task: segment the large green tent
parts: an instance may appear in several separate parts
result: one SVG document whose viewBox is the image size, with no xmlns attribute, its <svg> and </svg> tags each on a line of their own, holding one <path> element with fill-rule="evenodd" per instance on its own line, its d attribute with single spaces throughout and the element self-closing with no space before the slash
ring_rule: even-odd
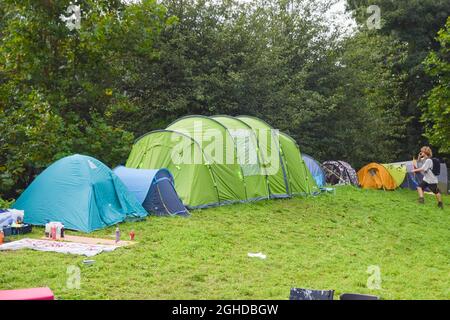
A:
<svg viewBox="0 0 450 320">
<path fill-rule="evenodd" d="M 310 194 L 318 188 L 303 161 L 298 146 L 294 140 L 286 134 L 280 133 L 261 120 L 248 116 L 234 117 L 220 115 L 211 117 L 201 116 L 189 116 L 179 119 L 171 124 L 164 130 L 153 131 L 137 139 L 125 166 L 132 168 L 150 169 L 167 168 L 173 173 L 176 191 L 184 203 L 190 208 L 201 208 L 229 203 L 284 197 L 301 194 Z"/>
</svg>

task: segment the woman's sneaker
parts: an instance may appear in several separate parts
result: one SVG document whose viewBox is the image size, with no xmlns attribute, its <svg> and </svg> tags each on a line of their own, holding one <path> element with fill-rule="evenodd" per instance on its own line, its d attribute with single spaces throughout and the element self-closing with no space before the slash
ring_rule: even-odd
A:
<svg viewBox="0 0 450 320">
<path fill-rule="evenodd" d="M 425 198 L 421 197 L 418 199 L 418 203 L 420 204 L 424 204 L 424 199 Z"/>
<path fill-rule="evenodd" d="M 443 203 L 442 202 L 438 202 L 438 208 L 443 209 Z"/>
</svg>

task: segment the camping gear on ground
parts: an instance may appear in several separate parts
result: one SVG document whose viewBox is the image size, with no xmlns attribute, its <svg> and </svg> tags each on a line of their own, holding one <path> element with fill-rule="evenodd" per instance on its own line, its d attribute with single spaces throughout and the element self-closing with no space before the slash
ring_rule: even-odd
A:
<svg viewBox="0 0 450 320">
<path fill-rule="evenodd" d="M 83 264 L 88 265 L 93 265 L 95 262 L 95 260 L 83 260 Z"/>
<path fill-rule="evenodd" d="M 42 288 L 21 289 L 17 290 L 0 290 L 0 300 L 54 300 L 54 295 L 52 291 L 47 287 Z"/>
<path fill-rule="evenodd" d="M 112 170 L 121 180 L 130 192 L 135 195 L 138 200 L 147 211 L 150 214 L 159 216 L 168 215 L 181 215 L 185 216 L 189 215 L 189 211 L 185 207 L 175 191 L 174 183 L 172 175 L 167 169 L 162 169 L 152 170 L 128 168 L 120 166 Z"/>
<path fill-rule="evenodd" d="M 64 238 L 64 225 L 60 222 L 50 222 L 46 224 L 45 225 L 45 235 L 47 238 L 51 238 L 55 240 L 59 239 Z"/>
<path fill-rule="evenodd" d="M 23 223 L 24 214 L 24 210 L 9 209 L 0 210 L 0 230 L 3 230 L 4 236 L 17 235 L 29 233 L 32 231 L 32 226 L 28 224 Z"/>
<path fill-rule="evenodd" d="M 412 173 L 414 166 L 413 161 L 404 161 L 402 162 L 391 163 L 388 165 L 399 165 L 405 167 L 406 171 L 405 178 L 400 186 L 402 188 L 408 188 L 412 190 L 416 190 L 418 185 L 422 182 L 423 176 L 421 173 Z M 437 176 L 438 180 L 438 185 L 440 192 L 444 194 L 448 194 L 448 169 L 446 163 L 440 162 L 440 174 Z M 421 167 L 424 163 L 421 161 L 416 162 L 416 167 Z M 433 165 L 434 168 L 434 162 Z"/>
<path fill-rule="evenodd" d="M 108 167 L 98 160 L 88 156 L 74 155 L 59 160 L 52 164 L 35 179 L 15 202 L 14 208 L 25 210 L 24 222 L 35 225 L 44 225 L 51 221 L 60 221 L 68 229 L 89 232 L 107 227 L 123 221 L 128 218 L 143 218 L 148 214 L 133 195 L 129 193 L 127 189 L 120 180 Z"/>
<path fill-rule="evenodd" d="M 322 165 L 323 170 L 326 176 L 326 183 L 333 185 L 345 185 L 350 184 L 355 186 L 359 186 L 358 177 L 355 170 L 347 162 L 339 160 L 340 161 L 325 161 Z"/>
<path fill-rule="evenodd" d="M 49 223 L 45 224 L 44 230 L 44 234 L 47 239 L 48 237 L 49 239 L 50 235 L 51 228 Z"/>
<path fill-rule="evenodd" d="M 11 226 L 7 226 L 7 227 L 0 228 L 0 229 L 3 233 L 5 238 L 11 236 L 12 234 L 12 230 Z"/>
<path fill-rule="evenodd" d="M 324 187 L 326 183 L 326 179 L 325 174 L 319 163 L 315 159 L 308 155 L 303 153 L 302 156 L 307 168 L 308 168 L 318 187 L 320 188 Z"/>
<path fill-rule="evenodd" d="M 21 235 L 25 234 L 33 232 L 32 231 L 32 225 L 28 224 L 12 224 L 10 228 L 11 228 L 11 235 Z"/>
<path fill-rule="evenodd" d="M 132 230 L 129 235 L 130 235 L 130 241 L 134 241 L 135 237 L 135 233 L 134 230 Z"/>
<path fill-rule="evenodd" d="M 9 215 L 11 214 L 0 214 L 0 227 L 4 227 L 9 226 L 14 222 L 13 218 Z"/>
<path fill-rule="evenodd" d="M 371 163 L 361 168 L 358 172 L 358 177 L 361 187 L 367 189 L 376 189 L 393 190 L 397 188 L 398 186 L 393 178 L 387 169 L 383 165 L 376 163 Z"/>
<path fill-rule="evenodd" d="M 272 198 L 284 198 L 299 194 L 312 194 L 317 188 L 314 180 L 304 164 L 297 144 L 290 137 L 275 130 L 262 120 L 245 116 L 236 117 L 222 116 L 209 117 L 201 116 L 187 116 L 176 121 L 163 130 L 153 131 L 137 139 L 127 160 L 126 167 L 142 169 L 167 168 L 173 175 L 176 190 L 180 198 L 188 208 L 200 208 L 237 202 L 253 201 Z"/>
<path fill-rule="evenodd" d="M 345 293 L 340 295 L 340 300 L 379 300 L 381 299 L 377 296 L 372 295 L 358 294 Z"/>
<path fill-rule="evenodd" d="M 2 229 L 1 231 L 0 229 L 0 245 L 3 244 L 5 236 Z"/>
<path fill-rule="evenodd" d="M 40 251 L 51 252 L 55 252 L 67 254 L 82 255 L 88 256 L 88 257 L 96 255 L 102 252 L 109 252 L 114 250 L 120 246 L 113 245 L 89 244 L 82 243 L 47 240 L 25 238 L 23 239 L 7 243 L 0 245 L 0 251 L 12 250 L 29 249 Z"/>
<path fill-rule="evenodd" d="M 51 228 L 51 239 L 53 240 L 57 240 L 57 236 L 56 235 L 57 231 L 57 227 L 54 225 L 52 225 Z"/>
<path fill-rule="evenodd" d="M 12 225 L 14 223 L 22 224 L 24 217 L 24 212 L 23 210 L 9 209 L 0 209 L 0 228 Z"/>
<path fill-rule="evenodd" d="M 299 288 L 291 288 L 290 295 L 290 300 L 333 300 L 334 294 L 334 290 L 318 290 Z"/>
</svg>

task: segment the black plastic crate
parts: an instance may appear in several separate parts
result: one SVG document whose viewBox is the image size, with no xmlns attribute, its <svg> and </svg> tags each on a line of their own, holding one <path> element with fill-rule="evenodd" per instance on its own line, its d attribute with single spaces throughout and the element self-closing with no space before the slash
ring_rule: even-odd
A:
<svg viewBox="0 0 450 320">
<path fill-rule="evenodd" d="M 14 235 L 18 235 L 30 233 L 32 230 L 32 226 L 28 224 L 24 224 L 22 227 L 11 227 L 11 234 Z"/>
</svg>

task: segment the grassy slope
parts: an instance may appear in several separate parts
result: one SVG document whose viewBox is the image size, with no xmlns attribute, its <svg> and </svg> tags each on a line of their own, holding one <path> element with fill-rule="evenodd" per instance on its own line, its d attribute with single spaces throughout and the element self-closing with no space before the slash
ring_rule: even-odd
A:
<svg viewBox="0 0 450 320">
<path fill-rule="evenodd" d="M 194 212 L 190 218 L 150 218 L 143 222 L 121 224 L 122 233 L 135 229 L 139 244 L 96 256 L 94 266 L 83 266 L 83 257 L 34 251 L 0 252 L 0 289 L 40 286 L 50 286 L 59 299 L 288 299 L 290 287 L 302 287 L 322 289 L 335 289 L 337 294 L 345 292 L 370 293 L 380 295 L 386 299 L 450 299 L 450 197 L 445 197 L 446 210 L 438 210 L 433 197 L 427 196 L 425 206 L 416 205 L 416 193 L 406 190 L 391 192 L 359 190 L 347 187 L 338 189 L 336 195 L 326 195 L 315 198 L 301 198 L 236 205 Z M 81 267 L 81 290 L 66 289 L 66 269 L 70 264 Z M 382 290 L 366 289 L 367 267 L 376 264 L 381 268 Z M 247 253 L 261 251 L 268 255 L 267 259 L 248 258 Z M 110 237 L 114 232 L 114 227 L 92 234 L 101 237 Z M 38 237 L 43 233 L 42 229 L 37 229 L 32 235 Z"/>
</svg>

